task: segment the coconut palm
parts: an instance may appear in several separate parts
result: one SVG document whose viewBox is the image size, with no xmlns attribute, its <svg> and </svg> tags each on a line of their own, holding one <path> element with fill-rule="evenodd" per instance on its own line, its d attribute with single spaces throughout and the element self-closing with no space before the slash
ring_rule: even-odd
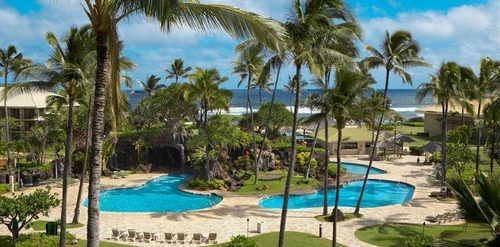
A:
<svg viewBox="0 0 500 247">
<path fill-rule="evenodd" d="M 466 184 L 462 178 L 458 176 L 449 179 L 448 184 L 451 187 L 458 202 L 458 205 L 463 216 L 467 222 L 483 223 L 488 225 L 496 238 L 491 242 L 500 242 L 500 213 L 500 176 L 497 174 L 493 174 L 488 177 L 481 172 L 475 175 L 476 180 L 476 184 L 474 188 L 472 188 Z M 499 245 L 492 244 L 489 246 L 497 246 Z"/>
<path fill-rule="evenodd" d="M 223 30 L 235 38 L 255 38 L 267 46 L 279 50 L 278 44 L 283 35 L 281 28 L 275 21 L 232 7 L 222 5 L 204 4 L 197 1 L 185 1 L 163 0 L 153 1 L 131 0 L 85 0 L 85 11 L 96 34 L 96 47 L 97 59 L 95 85 L 94 105 L 92 122 L 92 154 L 91 171 L 89 179 L 89 200 L 87 232 L 88 246 L 99 246 L 99 206 L 100 174 L 102 162 L 102 151 L 104 124 L 105 90 L 108 84 L 112 67 L 109 62 L 117 59 L 116 45 L 118 41 L 118 23 L 128 17 L 141 15 L 156 19 L 164 30 L 169 31 L 175 26 L 184 25 L 199 31 L 215 28 Z"/>
<path fill-rule="evenodd" d="M 47 62 L 47 66 L 43 65 L 35 65 L 27 67 L 21 71 L 17 78 L 19 80 L 28 79 L 28 81 L 18 83 L 15 87 L 21 90 L 50 90 L 58 88 L 63 92 L 60 95 L 52 96 L 47 99 L 49 104 L 58 107 L 67 106 L 68 110 L 68 115 L 66 131 L 65 152 L 63 172 L 63 186 L 61 214 L 61 223 L 60 246 L 64 246 L 66 234 L 67 189 L 68 183 L 68 177 L 71 172 L 74 119 L 74 109 L 75 103 L 84 103 L 86 89 L 89 84 L 89 79 L 84 72 L 95 60 L 94 39 L 95 38 L 89 25 L 81 28 L 72 27 L 67 36 L 63 38 L 63 43 L 60 42 L 53 33 L 49 32 L 46 36 L 47 41 L 52 49 L 52 53 Z"/>
<path fill-rule="evenodd" d="M 179 58 L 178 58 L 174 60 L 170 66 L 170 69 L 164 69 L 167 73 L 166 80 L 172 79 L 173 78 L 175 79 L 175 83 L 178 83 L 178 79 L 181 78 L 186 78 L 189 76 L 189 72 L 193 69 L 190 67 L 184 67 L 184 63 L 183 59 Z"/>
<path fill-rule="evenodd" d="M 443 63 L 436 75 L 430 75 L 430 82 L 421 84 L 418 88 L 417 97 L 417 101 L 421 102 L 425 97 L 431 94 L 433 95 L 436 101 L 442 107 L 442 128 L 441 132 L 442 138 L 442 154 L 441 163 L 442 169 L 441 174 L 441 185 L 444 186 L 446 181 L 446 176 L 447 166 L 446 159 L 447 141 L 448 119 L 449 107 L 456 93 L 459 84 L 461 80 L 461 67 L 454 62 L 450 62 L 446 63 Z"/>
<path fill-rule="evenodd" d="M 263 55 L 261 46 L 252 46 L 246 49 L 241 47 L 247 46 L 247 42 L 244 42 L 236 48 L 237 52 L 237 59 L 233 62 L 235 66 L 232 73 L 239 73 L 241 79 L 237 86 L 240 86 L 246 77 L 247 81 L 246 89 L 247 103 L 247 113 L 250 117 L 250 121 L 249 128 L 252 134 L 253 148 L 252 150 L 254 159 L 258 158 L 257 157 L 256 150 L 257 150 L 256 141 L 254 116 L 252 103 L 250 94 L 254 81 L 258 78 L 260 70 L 261 70 L 264 64 Z M 258 163 L 255 159 L 255 175 L 254 184 L 256 184 L 258 180 L 258 172 L 259 170 Z"/>
<path fill-rule="evenodd" d="M 14 73 L 16 74 L 19 70 L 28 65 L 31 64 L 31 60 L 27 59 L 23 57 L 22 53 L 18 53 L 17 48 L 11 45 L 6 50 L 0 49 L 0 66 L 1 70 L 0 73 L 4 78 L 4 88 L 3 93 L 4 93 L 3 97 L 4 105 L 4 125 L 5 141 L 8 142 L 10 141 L 9 127 L 8 116 L 9 115 L 7 105 L 6 107 L 7 95 L 7 89 L 9 74 Z"/>
<path fill-rule="evenodd" d="M 229 79 L 226 77 L 221 77 L 219 73 L 216 69 L 202 69 L 197 67 L 194 72 L 189 77 L 191 82 L 188 86 L 185 92 L 185 97 L 188 99 L 194 100 L 198 102 L 200 109 L 200 114 L 203 122 L 202 127 L 206 129 L 208 126 L 208 116 L 209 112 L 220 109 L 228 111 L 230 104 L 230 100 L 232 97 L 232 92 L 229 90 L 219 88 L 221 84 Z M 207 180 L 211 180 L 213 177 L 210 168 L 210 155 L 209 157 L 210 147 L 208 142 L 205 147 L 206 152 L 205 157 L 204 175 Z"/>
<path fill-rule="evenodd" d="M 493 165 L 496 153 L 495 154 L 496 150 L 495 146 L 497 139 L 498 126 L 500 125 L 500 98 L 496 98 L 495 100 L 486 105 L 483 112 L 484 114 L 485 126 L 487 126 L 490 133 L 491 138 L 490 165 L 490 172 L 493 173 Z"/>
<path fill-rule="evenodd" d="M 314 133 L 313 143 L 312 143 L 307 164 L 306 172 L 304 176 L 307 179 L 309 176 L 311 163 L 313 158 L 314 153 L 317 141 L 318 133 L 320 128 L 321 120 L 322 119 L 317 119 L 316 115 L 313 115 L 313 111 L 319 109 L 317 109 L 319 105 L 321 105 L 320 99 L 321 101 L 320 95 L 316 93 L 313 93 L 308 95 L 307 99 L 305 100 L 304 105 L 309 108 L 310 108 L 311 112 L 311 116 L 308 117 L 302 120 L 303 125 L 304 124 L 316 124 L 315 130 Z"/>
<path fill-rule="evenodd" d="M 477 134 L 476 157 L 476 173 L 479 173 L 480 154 L 481 138 L 482 134 L 481 117 L 482 113 L 481 111 L 485 100 L 489 97 L 492 92 L 495 92 L 500 89 L 499 85 L 500 81 L 500 60 L 493 60 L 489 58 L 481 58 L 479 66 L 479 74 L 477 75 L 471 70 L 469 69 L 466 74 L 467 79 L 472 86 L 472 98 L 478 102 L 478 107 L 476 112 L 477 122 Z"/>
<path fill-rule="evenodd" d="M 369 57 L 364 59 L 363 63 L 366 63 L 368 68 L 376 68 L 381 67 L 385 68 L 385 83 L 383 97 L 384 100 L 382 109 L 386 109 L 388 101 L 386 101 L 391 72 L 400 77 L 404 83 L 412 84 L 412 80 L 411 76 L 406 69 L 413 67 L 429 66 L 419 55 L 420 51 L 420 47 L 418 43 L 408 31 L 395 31 L 392 35 L 388 32 L 387 32 L 380 51 L 374 47 L 369 45 L 364 48 L 372 55 Z M 364 178 L 362 187 L 358 201 L 354 213 L 359 215 L 359 212 L 366 185 L 376 151 L 376 147 L 379 137 L 384 117 L 384 111 L 381 112 L 377 126 L 377 130 L 367 170 Z"/>
<path fill-rule="evenodd" d="M 139 85 L 147 94 L 149 96 L 153 95 L 156 90 L 166 87 L 165 86 L 164 84 L 158 84 L 161 79 L 162 78 L 155 76 L 157 75 L 149 75 L 145 81 L 139 80 Z"/>
</svg>

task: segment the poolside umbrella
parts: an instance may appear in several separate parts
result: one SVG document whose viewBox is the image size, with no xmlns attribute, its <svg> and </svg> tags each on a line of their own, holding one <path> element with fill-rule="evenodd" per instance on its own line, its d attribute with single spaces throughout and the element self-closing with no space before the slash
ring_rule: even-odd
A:
<svg viewBox="0 0 500 247">
<path fill-rule="evenodd" d="M 401 143 L 401 149 L 405 149 L 403 147 L 403 143 L 406 142 L 417 142 L 411 137 L 403 134 L 399 134 L 397 135 L 392 139 L 397 143 Z"/>
<path fill-rule="evenodd" d="M 434 153 L 441 150 L 442 148 L 442 144 L 436 141 L 432 141 L 421 147 L 421 150 L 424 152 Z"/>
<path fill-rule="evenodd" d="M 383 149 L 384 149 L 384 157 L 385 155 L 386 149 L 396 149 L 396 150 L 400 148 L 401 147 L 387 140 L 383 140 L 385 141 L 382 141 L 378 143 L 377 142 L 377 147 Z"/>
</svg>

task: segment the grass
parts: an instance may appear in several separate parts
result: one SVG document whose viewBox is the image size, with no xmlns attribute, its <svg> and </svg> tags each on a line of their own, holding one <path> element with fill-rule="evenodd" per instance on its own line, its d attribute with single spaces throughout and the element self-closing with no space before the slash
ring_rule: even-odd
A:
<svg viewBox="0 0 500 247">
<path fill-rule="evenodd" d="M 315 219 L 321 222 L 332 222 L 331 218 L 334 218 L 330 216 L 332 215 L 317 215 L 319 216 L 315 216 Z M 346 217 L 345 221 L 346 221 L 358 218 L 362 218 L 364 216 L 362 215 L 356 215 L 353 213 L 344 213 L 345 219 Z"/>
<path fill-rule="evenodd" d="M 306 246 L 323 247 L 328 247 L 332 245 L 332 241 L 324 238 L 319 238 L 318 236 L 310 234 L 298 232 L 289 231 L 285 233 L 285 246 L 290 247 L 302 247 Z M 277 246 L 278 240 L 278 232 L 272 232 L 251 237 L 249 238 L 255 239 L 259 247 L 272 247 Z M 213 247 L 221 247 L 226 246 L 223 244 L 218 244 Z M 336 246 L 345 246 L 339 244 Z"/>
<path fill-rule="evenodd" d="M 287 171 L 283 170 L 277 170 L 270 172 L 260 172 L 259 175 L 261 177 L 267 174 L 279 174 L 284 176 L 281 180 L 271 181 L 258 181 L 257 185 L 253 185 L 254 178 L 253 174 L 249 179 L 245 181 L 243 186 L 237 191 L 234 193 L 241 195 L 249 195 L 272 194 L 282 194 L 285 186 Z M 304 179 L 303 175 L 296 173 L 291 182 L 291 187 L 292 191 L 297 190 L 308 189 L 320 186 L 321 182 L 317 180 L 312 178 Z M 264 190 L 257 190 L 263 188 L 264 186 L 268 188 Z M 308 183 L 298 183 L 300 181 L 304 181 Z"/>
<path fill-rule="evenodd" d="M 387 223 L 383 224 L 371 226 L 360 229 L 355 232 L 355 236 L 362 241 L 377 246 L 402 246 L 403 241 L 408 237 L 413 235 L 422 233 L 423 226 L 419 224 Z M 493 237 L 490 230 L 487 226 L 479 224 L 469 224 L 465 229 L 463 225 L 427 225 L 425 228 L 425 234 L 445 241 L 450 241 L 460 245 L 472 245 L 474 246 L 492 239 Z"/>
<path fill-rule="evenodd" d="M 50 221 L 36 220 L 38 221 L 34 221 L 31 227 L 35 230 L 38 231 L 45 231 L 45 225 Z M 67 226 L 66 226 L 68 229 L 73 228 L 79 228 L 84 226 L 85 225 L 80 223 L 78 224 L 67 223 Z M 59 229 L 60 229 L 60 225 L 58 224 Z"/>
<path fill-rule="evenodd" d="M 370 141 L 371 141 L 371 131 L 365 128 L 350 127 L 348 128 L 344 128 L 342 133 L 343 137 L 343 141 L 359 140 Z M 337 140 L 337 129 L 330 126 L 329 131 L 329 142 L 336 142 Z M 318 132 L 318 140 L 324 141 L 325 129 L 320 129 Z"/>
</svg>

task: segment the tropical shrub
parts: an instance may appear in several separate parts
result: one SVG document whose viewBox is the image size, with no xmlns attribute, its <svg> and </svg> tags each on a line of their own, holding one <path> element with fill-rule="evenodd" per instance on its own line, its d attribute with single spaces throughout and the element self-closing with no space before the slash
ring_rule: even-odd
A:
<svg viewBox="0 0 500 247">
<path fill-rule="evenodd" d="M 271 103 L 264 103 L 254 115 L 254 119 L 256 126 L 260 129 L 264 129 L 268 119 L 269 110 L 273 111 L 269 120 L 269 137 L 272 139 L 280 136 L 279 130 L 283 127 L 291 126 L 293 122 L 293 113 L 287 109 L 286 105 L 282 103 L 274 103 L 271 109 Z M 248 121 L 249 123 L 249 116 L 245 116 L 240 122 L 240 127 L 246 127 Z"/>
<path fill-rule="evenodd" d="M 33 233 L 35 234 L 21 235 L 19 238 L 18 242 L 16 243 L 16 247 L 58 247 L 59 245 L 59 236 L 49 236 L 45 234 L 41 233 Z M 68 232 L 66 234 L 66 241 L 67 245 L 71 244 L 71 242 L 77 239 L 74 235 Z"/>
<path fill-rule="evenodd" d="M 242 235 L 238 235 L 232 237 L 230 242 L 225 246 L 228 247 L 256 247 L 258 246 L 256 241 L 255 240 Z"/>
<path fill-rule="evenodd" d="M 406 122 L 400 123 L 405 126 L 416 127 L 424 127 L 424 123 L 422 122 L 412 122 L 408 121 L 410 122 Z"/>
<path fill-rule="evenodd" d="M 198 178 L 194 178 L 194 179 L 189 180 L 187 184 L 189 188 L 193 189 L 202 190 L 207 190 L 222 189 L 226 187 L 226 184 L 224 180 L 218 179 L 206 180 Z"/>
<path fill-rule="evenodd" d="M 411 146 L 409 147 L 410 153 L 410 155 L 415 155 L 419 156 L 423 155 L 424 152 L 423 151 L 420 147 L 416 146 Z"/>
<path fill-rule="evenodd" d="M 328 166 L 328 173 L 329 177 L 333 178 L 335 179 L 337 175 L 337 164 L 335 163 L 330 163 Z M 345 175 L 346 173 L 346 168 L 341 167 L 341 171 L 340 172 L 341 176 Z"/>
<path fill-rule="evenodd" d="M 408 119 L 408 122 L 424 122 L 424 118 L 422 117 L 415 117 Z"/>
<path fill-rule="evenodd" d="M 429 236 L 422 234 L 415 234 L 417 235 L 413 235 L 404 240 L 403 245 L 403 247 L 428 247 L 432 246 L 432 242 L 433 238 L 430 236 Z"/>
<path fill-rule="evenodd" d="M 296 155 L 296 164 L 298 167 L 302 167 L 306 166 L 308 162 L 310 157 L 310 153 L 308 152 L 301 152 Z M 316 159 L 316 158 L 313 157 L 310 164 L 313 169 L 317 167 L 318 163 Z"/>
<path fill-rule="evenodd" d="M 9 192 L 9 184 L 0 184 L 0 194 L 3 194 Z"/>
<path fill-rule="evenodd" d="M 471 149 L 464 144 L 456 143 L 452 143 L 447 145 L 448 146 L 447 155 L 447 159 L 448 167 L 453 169 L 457 172 L 460 177 L 463 172 L 467 166 L 471 167 L 474 162 L 474 154 Z"/>
</svg>

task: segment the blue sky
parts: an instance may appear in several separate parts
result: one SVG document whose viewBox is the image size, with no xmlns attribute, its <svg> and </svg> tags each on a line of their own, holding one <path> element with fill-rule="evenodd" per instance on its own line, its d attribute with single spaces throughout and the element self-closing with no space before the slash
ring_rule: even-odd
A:
<svg viewBox="0 0 500 247">
<path fill-rule="evenodd" d="M 349 5 L 357 17 L 364 31 L 364 38 L 360 45 L 367 44 L 379 45 L 386 30 L 405 29 L 411 31 L 424 48 L 422 54 L 434 67 L 430 69 L 419 69 L 411 70 L 414 80 L 414 87 L 427 80 L 428 74 L 433 72 L 442 61 L 453 60 L 476 69 L 479 59 L 485 56 L 500 59 L 500 23 L 495 19 L 500 11 L 500 0 L 348 0 Z M 138 64 L 139 68 L 129 74 L 135 79 L 143 79 L 151 73 L 165 77 L 164 70 L 174 58 L 182 57 L 189 66 L 217 67 L 222 74 L 230 77 L 230 81 L 225 84 L 225 88 L 235 88 L 239 77 L 231 73 L 232 67 L 231 62 L 234 58 L 234 47 L 238 42 L 217 31 L 200 34 L 183 27 L 168 34 L 162 33 L 153 21 L 136 19 L 123 23 L 120 27 L 120 33 L 125 45 L 125 54 Z M 38 62 L 44 62 L 50 50 L 43 37 L 46 32 L 51 31 L 58 35 L 63 35 L 71 25 L 81 25 L 88 22 L 80 4 L 82 0 L 0 0 L 0 48 L 13 44 L 26 56 Z M 206 0 L 201 2 L 227 4 L 285 21 L 291 0 Z M 377 88 L 383 87 L 383 71 L 372 71 L 378 82 Z M 391 81 L 391 88 L 413 88 L 408 85 L 404 85 L 400 80 L 395 79 Z M 292 69 L 288 68 L 285 73 L 292 74 Z M 286 74 L 281 78 L 287 78 Z"/>
</svg>

